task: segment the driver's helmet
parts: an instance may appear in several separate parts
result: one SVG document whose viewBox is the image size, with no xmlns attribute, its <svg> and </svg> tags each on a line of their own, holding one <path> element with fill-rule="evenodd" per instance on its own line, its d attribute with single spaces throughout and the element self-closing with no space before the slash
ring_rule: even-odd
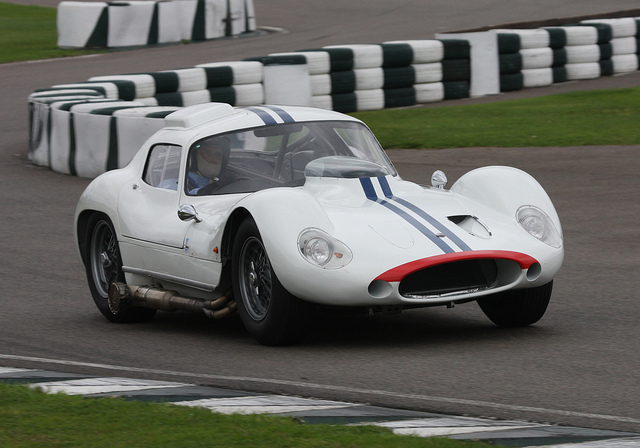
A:
<svg viewBox="0 0 640 448">
<path fill-rule="evenodd" d="M 228 140 L 222 136 L 199 141 L 195 146 L 195 158 L 197 170 L 202 176 L 212 179 L 217 178 L 225 168 L 229 158 L 230 148 Z"/>
</svg>

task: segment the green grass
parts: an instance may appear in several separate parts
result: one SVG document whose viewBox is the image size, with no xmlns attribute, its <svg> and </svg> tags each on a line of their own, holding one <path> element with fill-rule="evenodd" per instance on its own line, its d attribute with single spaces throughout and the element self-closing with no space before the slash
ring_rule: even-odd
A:
<svg viewBox="0 0 640 448">
<path fill-rule="evenodd" d="M 640 145 L 640 88 L 631 88 L 569 93 L 536 98 L 475 105 L 421 109 L 417 108 L 361 112 L 352 114 L 367 123 L 385 148 L 447 148 L 480 147 L 577 146 L 588 145 Z"/>
<path fill-rule="evenodd" d="M 388 429 L 371 426 L 336 426 L 303 424 L 291 418 L 256 415 L 222 415 L 203 409 L 148 402 L 131 402 L 116 398 L 88 398 L 58 394 L 52 395 L 43 393 L 23 385 L 0 384 L 0 446 L 16 448 L 77 447 L 89 448 L 128 447 L 190 447 L 366 447 L 483 448 L 491 446 L 483 443 L 457 441 L 445 438 L 425 438 L 395 435 Z"/>
<path fill-rule="evenodd" d="M 56 8 L 20 5 L 11 3 L 0 2 L 0 63 L 64 57 L 96 53 L 96 51 L 80 50 L 61 50 L 57 46 Z"/>
</svg>

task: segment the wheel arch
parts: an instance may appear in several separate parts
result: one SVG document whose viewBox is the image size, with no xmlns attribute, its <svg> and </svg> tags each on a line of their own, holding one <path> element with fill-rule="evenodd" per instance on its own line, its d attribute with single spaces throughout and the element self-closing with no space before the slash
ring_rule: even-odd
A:
<svg viewBox="0 0 640 448">
<path fill-rule="evenodd" d="M 76 219 L 76 223 L 75 230 L 77 247 L 79 255 L 83 263 L 87 263 L 87 258 L 88 236 L 90 231 L 89 224 L 93 216 L 100 216 L 106 219 L 113 225 L 112 221 L 107 214 L 101 211 L 91 209 L 87 209 L 79 213 Z"/>
<path fill-rule="evenodd" d="M 226 290 L 232 286 L 232 255 L 234 241 L 240 225 L 246 218 L 254 219 L 249 210 L 243 207 L 239 207 L 233 211 L 227 220 L 223 232 L 221 248 L 221 252 L 223 260 L 223 266 L 220 281 L 220 287 Z"/>
<path fill-rule="evenodd" d="M 313 228 L 332 234 L 334 229 L 333 223 L 321 204 L 309 191 L 302 189 L 274 188 L 255 193 L 245 198 L 231 214 L 235 221 L 228 222 L 229 230 L 225 229 L 225 240 L 229 245 L 229 251 L 225 253 L 231 254 L 233 249 L 231 245 L 235 239 L 235 231 L 240 224 L 241 220 L 249 217 L 254 220 L 270 260 L 273 269 L 285 288 L 289 289 L 298 282 L 300 269 L 308 271 L 309 264 L 300 255 L 297 242 L 300 234 L 304 229 Z"/>
</svg>

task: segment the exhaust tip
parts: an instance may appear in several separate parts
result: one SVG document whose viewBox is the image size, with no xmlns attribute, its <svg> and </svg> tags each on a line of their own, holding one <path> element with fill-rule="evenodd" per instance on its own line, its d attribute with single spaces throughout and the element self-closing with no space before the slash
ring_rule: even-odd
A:
<svg viewBox="0 0 640 448">
<path fill-rule="evenodd" d="M 112 282 L 109 288 L 107 300 L 110 311 L 115 315 L 120 313 L 130 305 L 130 300 L 128 300 L 128 289 L 126 284 L 122 283 Z"/>
</svg>

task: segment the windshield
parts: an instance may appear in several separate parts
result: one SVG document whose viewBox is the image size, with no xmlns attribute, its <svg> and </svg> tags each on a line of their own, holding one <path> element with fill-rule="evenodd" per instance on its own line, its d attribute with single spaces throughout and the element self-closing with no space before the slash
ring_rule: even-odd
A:
<svg viewBox="0 0 640 448">
<path fill-rule="evenodd" d="M 318 163 L 312 164 L 306 176 L 356 177 L 358 172 L 363 177 L 386 175 L 396 175 L 396 171 L 383 150 L 369 129 L 361 123 L 344 121 L 325 121 L 281 124 L 239 131 L 208 137 L 195 142 L 190 149 L 187 170 L 186 192 L 191 195 L 218 194 L 251 192 L 279 186 L 298 186 L 304 184 L 305 170 L 311 161 L 329 157 L 331 169 L 318 169 Z M 360 162 L 378 168 L 354 171 L 354 163 Z"/>
</svg>

